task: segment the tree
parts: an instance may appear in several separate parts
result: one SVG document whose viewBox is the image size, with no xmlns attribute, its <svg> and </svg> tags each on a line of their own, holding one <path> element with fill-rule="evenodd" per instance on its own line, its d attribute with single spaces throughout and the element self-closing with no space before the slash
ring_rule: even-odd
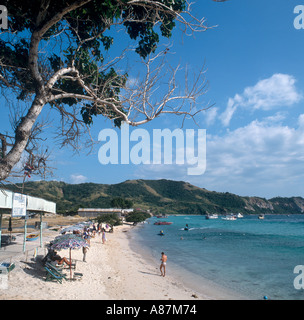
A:
<svg viewBox="0 0 304 320">
<path fill-rule="evenodd" d="M 114 213 L 115 214 L 104 214 L 97 217 L 96 219 L 98 222 L 99 223 L 106 223 L 112 226 L 122 225 L 120 224 L 122 224 L 121 220 L 118 215 Z"/>
<path fill-rule="evenodd" d="M 8 0 L 1 2 L 7 7 L 9 18 L 7 30 L 2 30 L 0 37 L 0 87 L 7 98 L 14 95 L 17 100 L 25 104 L 21 114 L 13 121 L 13 134 L 0 134 L 2 145 L 0 155 L 0 181 L 7 179 L 20 159 L 21 155 L 26 153 L 25 164 L 32 173 L 46 174 L 48 151 L 39 149 L 41 137 L 36 134 L 43 132 L 44 123 L 38 123 L 38 117 L 46 106 L 58 110 L 61 119 L 59 135 L 61 146 L 70 145 L 77 150 L 79 140 L 88 129 L 96 116 L 103 116 L 113 121 L 114 125 L 119 127 L 122 121 L 134 126 L 146 123 L 165 113 L 194 117 L 201 109 L 196 109 L 194 102 L 205 90 L 204 69 L 197 75 L 191 87 L 186 77 L 185 90 L 181 93 L 177 94 L 176 74 L 180 68 L 172 69 L 167 90 L 163 91 L 162 98 L 157 101 L 153 99 L 153 93 L 164 75 L 164 69 L 168 48 L 157 53 L 156 50 L 161 36 L 170 38 L 177 21 L 183 26 L 185 32 L 204 31 L 208 29 L 203 19 L 197 19 L 190 14 L 190 3 L 185 0 L 59 0 Z M 124 59 L 126 50 L 119 56 L 107 58 L 107 53 L 115 38 L 107 31 L 118 26 L 124 28 L 127 35 L 137 43 L 135 51 L 141 58 L 147 72 L 136 84 L 128 82 L 128 72 L 119 70 L 118 63 Z M 156 61 L 162 61 L 156 65 Z"/>
<path fill-rule="evenodd" d="M 133 202 L 131 200 L 119 197 L 118 197 L 111 199 L 111 206 L 114 208 L 128 209 L 132 207 L 133 206 Z"/>
<path fill-rule="evenodd" d="M 142 222 L 151 217 L 150 214 L 149 214 L 145 212 L 132 212 L 134 213 L 129 213 L 126 218 L 126 221 L 129 222 Z"/>
</svg>

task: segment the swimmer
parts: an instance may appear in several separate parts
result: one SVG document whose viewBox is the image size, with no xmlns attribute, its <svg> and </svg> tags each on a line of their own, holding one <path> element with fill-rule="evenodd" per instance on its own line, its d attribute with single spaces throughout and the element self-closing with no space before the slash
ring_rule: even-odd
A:
<svg viewBox="0 0 304 320">
<path fill-rule="evenodd" d="M 161 254 L 162 255 L 160 260 L 161 260 L 160 270 L 161 272 L 161 276 L 165 277 L 166 269 L 167 256 L 166 256 L 163 251 Z"/>
</svg>

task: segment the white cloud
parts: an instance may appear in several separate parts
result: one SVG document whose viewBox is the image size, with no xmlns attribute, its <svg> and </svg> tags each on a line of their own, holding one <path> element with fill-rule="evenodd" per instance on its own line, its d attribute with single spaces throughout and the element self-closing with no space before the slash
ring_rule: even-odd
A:
<svg viewBox="0 0 304 320">
<path fill-rule="evenodd" d="M 83 182 L 87 181 L 87 177 L 86 177 L 82 175 L 76 174 L 72 174 L 70 177 L 71 183 L 74 184 L 85 183 Z"/>
<path fill-rule="evenodd" d="M 213 107 L 213 108 L 206 110 L 206 115 L 205 113 L 206 117 L 205 120 L 207 124 L 208 125 L 212 125 L 214 122 L 217 116 L 218 110 L 218 108 Z"/>
<path fill-rule="evenodd" d="M 227 190 L 231 190 L 231 186 L 236 193 L 243 193 L 247 192 L 248 195 L 273 196 L 280 193 L 284 188 L 285 195 L 289 193 L 296 195 L 303 192 L 302 183 L 304 176 L 303 168 L 304 154 L 304 113 L 298 117 L 298 127 L 294 128 L 282 125 L 279 121 L 274 122 L 273 119 L 266 118 L 261 121 L 253 121 L 248 125 L 229 132 L 224 136 L 210 136 L 207 143 L 207 169 L 204 180 L 216 189 L 218 185 Z M 283 120 L 279 113 L 274 120 Z"/>
<path fill-rule="evenodd" d="M 224 136 L 208 135 L 207 140 L 207 170 L 202 176 L 191 176 L 187 175 L 186 165 L 148 165 L 138 167 L 137 174 L 140 178 L 158 179 L 162 178 L 187 181 L 198 186 L 217 191 L 227 191 L 242 195 L 272 197 L 279 195 L 284 196 L 290 196 L 303 195 L 303 184 L 304 174 L 303 170 L 304 156 L 304 113 L 298 117 L 298 125 L 294 128 L 283 124 L 284 115 L 279 112 L 272 117 L 267 117 L 260 121 L 254 120 L 246 126 L 226 132 Z"/>
<path fill-rule="evenodd" d="M 220 116 L 223 125 L 228 126 L 234 113 L 238 107 L 241 107 L 253 110 L 270 110 L 284 106 L 291 106 L 300 101 L 302 97 L 295 87 L 295 83 L 296 81 L 294 77 L 290 75 L 277 73 L 273 75 L 269 78 L 258 81 L 254 86 L 246 87 L 241 95 L 237 94 L 233 98 L 229 98 L 226 109 Z"/>
</svg>

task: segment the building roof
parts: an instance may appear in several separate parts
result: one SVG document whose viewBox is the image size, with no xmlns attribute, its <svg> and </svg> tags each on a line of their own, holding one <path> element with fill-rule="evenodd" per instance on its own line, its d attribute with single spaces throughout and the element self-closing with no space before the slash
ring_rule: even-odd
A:
<svg viewBox="0 0 304 320">
<path fill-rule="evenodd" d="M 56 203 L 54 202 L 48 201 L 44 199 L 21 194 L 12 192 L 4 189 L 0 189 L 0 210 L 11 211 L 19 205 L 25 207 L 27 211 L 32 211 L 52 213 L 56 213 Z M 18 200 L 22 199 L 22 201 Z"/>
</svg>

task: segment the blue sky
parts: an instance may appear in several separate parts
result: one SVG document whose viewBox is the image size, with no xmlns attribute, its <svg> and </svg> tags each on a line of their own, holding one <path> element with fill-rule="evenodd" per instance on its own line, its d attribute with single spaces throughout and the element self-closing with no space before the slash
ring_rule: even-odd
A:
<svg viewBox="0 0 304 320">
<path fill-rule="evenodd" d="M 80 154 L 74 155 L 71 150 L 58 148 L 52 135 L 47 132 L 48 144 L 52 150 L 52 166 L 57 167 L 51 179 L 71 183 L 91 182 L 112 184 L 131 179 L 167 179 L 187 181 L 197 186 L 216 191 L 233 193 L 245 196 L 257 196 L 269 198 L 277 196 L 304 196 L 303 180 L 304 148 L 304 63 L 303 59 L 304 45 L 304 29 L 296 30 L 293 24 L 296 15 L 293 11 L 300 1 L 271 0 L 265 1 L 233 0 L 223 3 L 204 0 L 193 4 L 192 13 L 197 17 L 206 17 L 208 25 L 217 27 L 188 38 L 177 29 L 170 41 L 170 54 L 168 60 L 173 66 L 179 63 L 194 71 L 200 69 L 204 62 L 206 66 L 206 77 L 209 83 L 208 91 L 199 101 L 200 105 L 215 104 L 212 108 L 200 114 L 197 119 L 199 128 L 190 120 L 185 123 L 184 129 L 207 129 L 207 145 L 206 152 L 207 162 L 205 174 L 193 176 L 187 174 L 187 165 L 167 164 L 155 165 L 151 164 L 103 165 L 98 161 L 98 154 L 101 144 L 97 144 L 89 155 L 85 147 Z M 168 128 L 172 130 L 181 126 L 180 118 L 172 116 L 164 116 L 141 127 L 152 134 L 152 130 Z M 92 137 L 97 140 L 100 130 L 111 127 L 111 123 L 103 119 L 95 120 L 92 129 Z M 7 127 L 7 108 L 2 104 L 0 126 Z M 56 115 L 50 114 L 57 121 Z M 134 61 L 128 61 L 132 66 Z"/>
</svg>

